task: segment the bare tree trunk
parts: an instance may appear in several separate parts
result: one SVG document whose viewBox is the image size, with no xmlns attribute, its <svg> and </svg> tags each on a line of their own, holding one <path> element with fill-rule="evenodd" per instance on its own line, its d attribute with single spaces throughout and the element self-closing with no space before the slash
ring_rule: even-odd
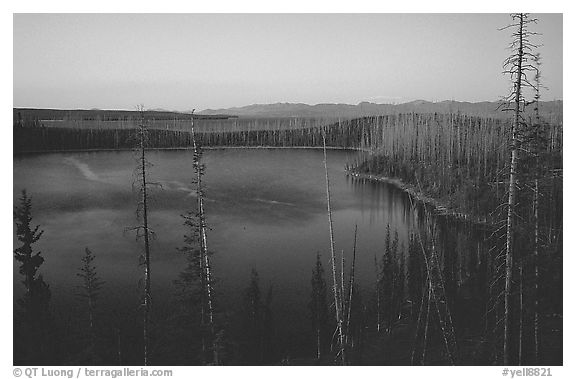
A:
<svg viewBox="0 0 576 379">
<path fill-rule="evenodd" d="M 512 305 L 512 280 L 514 268 L 513 255 L 515 228 L 515 214 L 517 191 L 517 172 L 519 143 L 518 134 L 520 126 L 520 113 L 522 77 L 522 65 L 524 57 L 523 47 L 524 25 L 524 15 L 520 13 L 518 35 L 519 41 L 516 64 L 515 93 L 514 121 L 512 127 L 511 161 L 510 166 L 507 222 L 506 255 L 505 291 L 504 298 L 504 310 L 505 314 L 504 327 L 504 365 L 510 364 L 511 353 Z"/>
<path fill-rule="evenodd" d="M 351 269 L 351 274 L 349 284 L 349 294 L 347 314 L 346 327 L 346 338 L 350 337 L 350 329 L 351 311 L 352 307 L 353 293 L 355 274 L 355 264 L 356 254 L 357 232 L 357 225 L 356 223 L 354 236 L 353 253 L 353 257 Z"/>
<path fill-rule="evenodd" d="M 340 353 L 342 364 L 345 365 L 344 346 L 344 341 L 342 327 L 342 318 L 340 306 L 340 301 L 338 293 L 338 283 L 336 270 L 335 253 L 333 230 L 332 214 L 331 210 L 330 195 L 330 188 L 327 164 L 326 150 L 325 133 L 322 134 L 323 142 L 324 163 L 326 184 L 327 208 L 330 236 L 331 261 L 332 263 L 333 288 L 335 309 L 339 342 Z"/>
<path fill-rule="evenodd" d="M 94 316 L 93 299 L 93 295 L 89 294 L 88 298 L 89 316 L 90 347 L 92 349 L 91 354 L 92 364 L 95 365 L 96 343 L 95 333 L 94 326 Z"/>
<path fill-rule="evenodd" d="M 424 304 L 426 297 L 425 292 L 429 285 L 429 280 L 427 277 L 422 290 L 421 301 L 419 309 L 415 332 L 414 343 L 411 356 L 411 365 L 414 365 L 414 360 L 416 355 L 418 344 L 418 339 L 423 315 L 424 311 Z"/>
<path fill-rule="evenodd" d="M 518 344 L 519 342 L 518 353 L 518 365 L 522 365 L 522 358 L 523 352 L 522 348 L 523 332 L 523 262 L 520 260 L 519 271 L 520 280 L 519 285 L 519 339 Z"/>
<path fill-rule="evenodd" d="M 201 258 L 203 261 L 203 276 L 205 280 L 205 286 L 204 290 L 206 295 L 206 301 L 208 308 L 208 315 L 211 335 L 213 358 L 213 363 L 217 365 L 219 363 L 217 346 L 215 344 L 216 340 L 215 335 L 215 331 L 213 311 L 212 292 L 212 287 L 211 270 L 207 245 L 206 226 L 205 215 L 203 205 L 202 174 L 199 160 L 197 163 L 198 167 L 196 171 L 197 197 L 197 202 L 201 236 Z M 194 131 L 194 120 L 192 116 L 192 138 L 195 155 L 200 159 L 199 151 L 196 142 Z"/>
<path fill-rule="evenodd" d="M 143 330 L 144 342 L 144 366 L 148 365 L 149 361 L 149 319 L 151 295 L 150 272 L 150 257 L 149 236 L 147 206 L 147 187 L 146 170 L 145 145 L 145 129 L 143 117 L 140 127 L 141 173 L 141 177 L 142 183 L 141 192 L 143 208 L 142 210 L 143 218 L 144 244 L 145 252 L 144 260 L 145 264 L 145 282 L 144 305 L 144 326 Z"/>
<path fill-rule="evenodd" d="M 203 330 L 205 324 L 206 316 L 206 290 L 205 292 L 206 285 L 204 263 L 202 248 L 201 246 L 201 250 L 198 258 L 199 258 L 200 278 L 201 291 L 200 292 L 200 315 L 201 337 L 202 359 L 202 364 L 205 365 L 207 355 L 206 336 Z"/>
<path fill-rule="evenodd" d="M 89 326 L 91 337 L 92 341 L 93 340 L 94 330 L 94 317 L 93 313 L 94 311 L 93 304 L 93 300 L 92 295 L 89 295 L 88 298 L 89 322 Z"/>
<path fill-rule="evenodd" d="M 429 323 L 430 311 L 430 304 L 432 300 L 432 286 L 430 282 L 429 282 L 428 286 L 427 303 L 427 307 L 425 321 L 424 337 L 423 344 L 423 349 L 421 359 L 421 365 L 425 365 L 425 360 L 427 348 L 428 334 Z"/>
<path fill-rule="evenodd" d="M 539 179 L 541 171 L 540 164 L 540 154 L 541 150 L 540 137 L 541 122 L 539 110 L 540 109 L 539 102 L 540 98 L 541 76 L 540 68 L 541 64 L 540 55 L 536 53 L 535 60 L 537 68 L 535 77 L 536 89 L 535 101 L 536 105 L 535 109 L 536 119 L 535 147 L 534 151 L 536 158 L 536 166 L 535 175 L 533 208 L 534 216 L 534 332 L 534 363 L 538 365 L 539 359 L 539 272 L 539 246 L 540 242 L 539 229 L 539 200 L 540 194 L 539 183 Z"/>
<path fill-rule="evenodd" d="M 379 277 L 377 259 L 375 254 L 374 256 L 374 265 L 376 273 L 376 299 L 377 327 L 377 332 L 380 332 L 381 325 L 380 314 L 380 295 L 379 286 L 380 288 L 379 281 Z"/>
<path fill-rule="evenodd" d="M 535 222 L 534 237 L 534 309 L 534 344 L 535 364 L 538 364 L 539 358 L 539 345 L 540 341 L 539 336 L 539 216 L 538 211 L 539 203 L 538 205 L 539 193 L 539 182 L 537 178 L 535 181 L 534 210 L 534 218 Z"/>
<path fill-rule="evenodd" d="M 340 284 L 340 295 L 341 307 L 340 305 L 341 312 L 343 332 L 344 333 L 345 341 L 346 343 L 347 339 L 345 325 L 344 326 L 346 311 L 345 292 L 344 277 L 345 263 L 344 250 L 341 250 Z"/>
<path fill-rule="evenodd" d="M 320 360 L 321 358 L 321 343 L 320 332 L 320 328 L 318 327 L 316 328 L 317 346 L 317 360 Z"/>
</svg>

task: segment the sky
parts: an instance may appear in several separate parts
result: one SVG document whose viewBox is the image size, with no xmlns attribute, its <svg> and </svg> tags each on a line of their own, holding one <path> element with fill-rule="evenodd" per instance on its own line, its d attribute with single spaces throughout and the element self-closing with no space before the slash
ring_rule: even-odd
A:
<svg viewBox="0 0 576 379">
<path fill-rule="evenodd" d="M 511 22 L 508 14 L 13 14 L 13 107 L 131 109 L 142 103 L 146 108 L 185 111 L 282 102 L 317 104 L 322 103 L 400 103 L 417 100 L 495 101 L 507 94 L 510 86 L 509 78 L 502 74 L 502 63 L 509 54 L 510 30 L 497 30 Z M 542 34 L 533 38 L 533 42 L 541 45 L 543 84 L 547 87 L 542 100 L 563 99 L 562 31 L 563 19 L 561 14 L 533 14 L 539 21 L 531 29 Z"/>
</svg>

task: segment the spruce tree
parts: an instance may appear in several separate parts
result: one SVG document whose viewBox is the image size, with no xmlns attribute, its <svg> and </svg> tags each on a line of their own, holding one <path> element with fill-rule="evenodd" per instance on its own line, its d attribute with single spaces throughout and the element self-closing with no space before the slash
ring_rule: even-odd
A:
<svg viewBox="0 0 576 379">
<path fill-rule="evenodd" d="M 317 252 L 315 266 L 312 272 L 311 287 L 312 285 L 311 298 L 309 305 L 310 313 L 316 344 L 316 358 L 320 360 L 325 349 L 327 337 L 329 339 L 327 328 L 329 320 L 327 290 L 327 286 L 320 254 L 321 253 Z"/>
<path fill-rule="evenodd" d="M 20 205 L 15 207 L 14 212 L 17 240 L 23 244 L 14 250 L 14 257 L 20 264 L 19 272 L 25 277 L 23 283 L 26 289 L 24 296 L 18 301 L 20 312 L 15 313 L 14 326 L 14 364 L 22 365 L 55 364 L 50 358 L 53 352 L 50 348 L 48 335 L 53 327 L 49 306 L 51 295 L 49 287 L 44 281 L 42 275 L 37 272 L 44 261 L 40 251 L 35 252 L 33 246 L 44 233 L 38 226 L 32 227 L 32 202 L 24 189 L 20 201 Z"/>
<path fill-rule="evenodd" d="M 31 209 L 32 207 L 31 198 L 28 197 L 24 189 L 20 201 L 20 206 L 15 207 L 14 214 L 14 218 L 16 225 L 16 233 L 18 240 L 23 244 L 14 250 L 14 257 L 21 264 L 19 271 L 24 277 L 24 284 L 28 294 L 36 289 L 35 283 L 37 279 L 37 271 L 44 261 L 40 251 L 34 253 L 33 244 L 37 242 L 43 234 L 44 230 L 39 230 L 39 226 L 31 227 L 32 216 Z"/>
<path fill-rule="evenodd" d="M 101 288 L 104 283 L 99 277 L 97 273 L 96 268 L 93 264 L 95 257 L 90 249 L 85 248 L 85 254 L 82 258 L 82 264 L 77 275 L 82 281 L 82 285 L 77 295 L 86 301 L 88 317 L 88 323 L 89 343 L 88 350 L 90 362 L 91 364 L 95 364 L 97 360 L 96 351 L 95 314 L 95 304 Z"/>
</svg>

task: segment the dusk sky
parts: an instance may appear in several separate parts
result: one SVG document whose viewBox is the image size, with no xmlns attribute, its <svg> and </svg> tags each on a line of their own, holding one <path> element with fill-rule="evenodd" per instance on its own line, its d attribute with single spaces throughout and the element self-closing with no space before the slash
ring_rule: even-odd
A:
<svg viewBox="0 0 576 379">
<path fill-rule="evenodd" d="M 148 14 L 15 14 L 14 19 L 14 63 L 13 81 L 14 107 L 132 109 L 137 103 L 149 108 L 180 110 L 233 107 L 257 103 L 296 102 L 309 103 L 400 103 L 418 99 L 430 100 L 494 101 L 506 94 L 510 85 L 507 77 L 502 74 L 502 63 L 508 54 L 511 30 L 498 31 L 511 20 L 508 14 Z M 542 34 L 532 41 L 541 45 L 543 84 L 549 89 L 543 93 L 543 100 L 563 99 L 562 50 L 562 14 L 534 14 L 540 21 L 530 28 Z"/>
</svg>

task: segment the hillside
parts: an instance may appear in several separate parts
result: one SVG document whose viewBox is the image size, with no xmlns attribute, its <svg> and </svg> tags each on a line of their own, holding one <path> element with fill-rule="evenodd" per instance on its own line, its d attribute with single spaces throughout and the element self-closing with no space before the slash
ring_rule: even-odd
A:
<svg viewBox="0 0 576 379">
<path fill-rule="evenodd" d="M 228 115 L 242 117 L 292 117 L 315 118 L 355 118 L 365 116 L 405 113 L 460 113 L 472 116 L 487 116 L 501 118 L 507 117 L 507 113 L 500 110 L 498 102 L 480 102 L 476 103 L 452 101 L 433 102 L 418 100 L 401 104 L 379 104 L 363 102 L 356 105 L 346 104 L 321 104 L 311 105 L 300 103 L 255 104 L 246 106 L 223 109 L 207 109 L 198 113 L 204 115 Z M 541 114 L 545 117 L 552 115 L 562 118 L 563 106 L 563 101 L 557 101 L 541 102 L 540 108 Z M 530 105 L 526 111 L 530 112 L 534 107 Z"/>
</svg>

